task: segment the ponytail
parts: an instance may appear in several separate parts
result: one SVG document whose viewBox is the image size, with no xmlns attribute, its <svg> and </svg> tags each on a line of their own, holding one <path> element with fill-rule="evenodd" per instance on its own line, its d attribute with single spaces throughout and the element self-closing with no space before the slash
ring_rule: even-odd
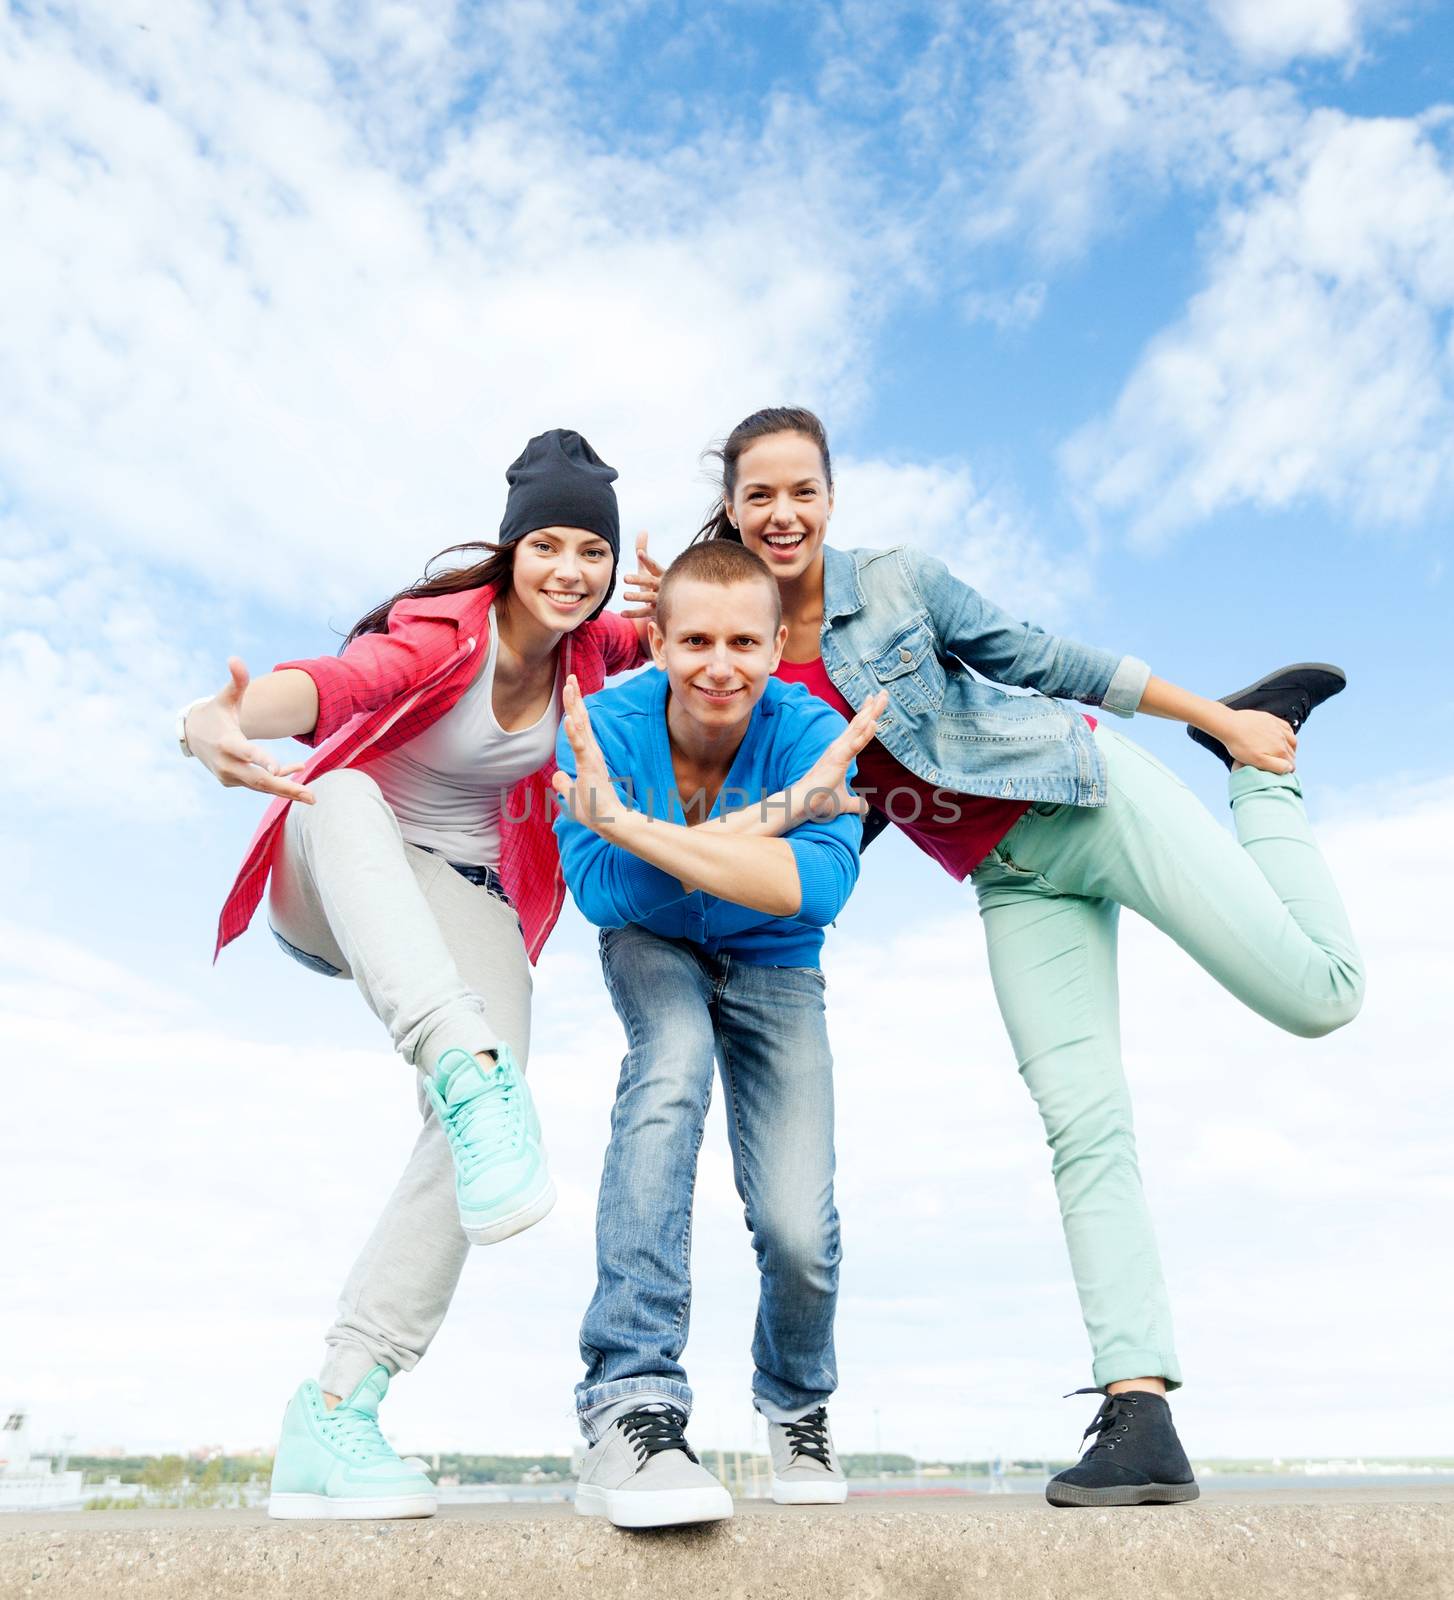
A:
<svg viewBox="0 0 1454 1600">
<path fill-rule="evenodd" d="M 728 517 L 723 500 L 719 498 L 705 519 L 698 533 L 692 542 L 696 543 L 718 540 L 741 543 L 740 532 Z"/>
</svg>

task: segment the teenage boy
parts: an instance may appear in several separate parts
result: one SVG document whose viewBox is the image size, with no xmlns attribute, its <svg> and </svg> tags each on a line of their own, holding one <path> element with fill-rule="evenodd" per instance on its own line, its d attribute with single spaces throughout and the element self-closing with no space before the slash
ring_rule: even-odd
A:
<svg viewBox="0 0 1454 1600">
<path fill-rule="evenodd" d="M 584 914 L 599 926 L 603 974 L 627 1037 L 597 1209 L 598 1283 L 580 1334 L 587 1371 L 575 1394 L 588 1449 L 577 1491 L 577 1510 L 632 1528 L 728 1518 L 732 1498 L 691 1451 L 684 1433 L 693 1398 L 682 1363 L 690 1303 L 689 1246 L 694 1175 L 716 1060 L 721 1075 L 735 1172 L 762 1278 L 753 1353 L 755 1407 L 767 1418 L 777 1502 L 836 1503 L 847 1497 L 825 1410 L 836 1383 L 833 1331 L 839 1259 L 839 1222 L 833 1200 L 833 1097 L 819 958 L 825 926 L 837 916 L 857 879 L 861 821 L 845 787 L 855 755 L 873 735 L 882 703 L 870 702 L 850 725 L 823 703 L 773 678 L 786 637 L 777 585 L 759 558 L 736 544 L 692 545 L 663 575 L 649 641 L 655 668 L 585 703 L 568 684 L 555 783 L 566 802 L 556 823 L 566 881 Z"/>
</svg>

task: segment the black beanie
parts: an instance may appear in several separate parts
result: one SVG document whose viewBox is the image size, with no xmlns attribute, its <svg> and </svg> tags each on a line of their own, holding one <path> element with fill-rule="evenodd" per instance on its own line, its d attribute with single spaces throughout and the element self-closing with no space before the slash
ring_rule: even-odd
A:
<svg viewBox="0 0 1454 1600">
<path fill-rule="evenodd" d="M 603 462 L 584 438 L 573 430 L 553 429 L 532 439 L 506 472 L 509 491 L 498 542 L 508 545 L 539 529 L 554 526 L 580 528 L 599 535 L 610 544 L 613 554 L 612 582 L 602 603 L 603 607 L 613 591 L 620 550 L 619 512 L 612 484 L 618 476 L 616 470 Z"/>
</svg>

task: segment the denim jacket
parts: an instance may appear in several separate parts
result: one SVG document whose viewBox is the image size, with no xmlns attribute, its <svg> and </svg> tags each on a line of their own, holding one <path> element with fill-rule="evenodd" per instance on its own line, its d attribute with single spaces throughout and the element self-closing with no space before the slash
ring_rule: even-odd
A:
<svg viewBox="0 0 1454 1600">
<path fill-rule="evenodd" d="M 951 791 L 1033 802 L 1100 807 L 1106 800 L 1105 767 L 1086 720 L 1057 703 L 1057 697 L 1077 700 L 1125 717 L 1135 712 L 1150 675 L 1147 664 L 1060 638 L 1015 620 L 951 574 L 942 562 L 910 547 L 845 550 L 825 546 L 821 652 L 826 671 L 844 698 L 856 708 L 880 688 L 890 696 L 876 736 L 891 755 L 923 781 Z"/>
</svg>

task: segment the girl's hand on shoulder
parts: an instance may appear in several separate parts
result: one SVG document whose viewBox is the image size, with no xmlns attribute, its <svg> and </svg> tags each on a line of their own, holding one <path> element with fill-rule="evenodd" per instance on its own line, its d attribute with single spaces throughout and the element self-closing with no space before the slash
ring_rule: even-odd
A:
<svg viewBox="0 0 1454 1600">
<path fill-rule="evenodd" d="M 1242 710 L 1229 713 L 1230 721 L 1227 729 L 1215 732 L 1236 762 L 1274 773 L 1289 773 L 1295 770 L 1297 738 L 1290 725 L 1280 717 L 1256 710 Z"/>
<path fill-rule="evenodd" d="M 649 620 L 655 618 L 656 600 L 663 569 L 648 553 L 648 533 L 644 530 L 638 533 L 636 540 L 637 570 L 624 578 L 623 597 L 633 607 L 622 611 L 625 618 Z"/>
<path fill-rule="evenodd" d="M 553 788 L 565 801 L 568 812 L 574 819 L 603 836 L 615 818 L 618 803 L 604 757 L 597 742 L 577 679 L 572 673 L 564 686 L 562 724 L 576 762 L 577 776 L 573 781 L 565 771 L 557 770 L 552 779 Z"/>
<path fill-rule="evenodd" d="M 225 787 L 244 787 L 312 805 L 315 797 L 309 789 L 291 780 L 291 775 L 303 769 L 305 762 L 281 765 L 265 748 L 250 741 L 243 732 L 241 721 L 242 700 L 249 682 L 248 670 L 238 657 L 228 659 L 230 682 L 211 699 L 193 708 L 186 718 L 185 735 L 188 748 Z"/>
</svg>

